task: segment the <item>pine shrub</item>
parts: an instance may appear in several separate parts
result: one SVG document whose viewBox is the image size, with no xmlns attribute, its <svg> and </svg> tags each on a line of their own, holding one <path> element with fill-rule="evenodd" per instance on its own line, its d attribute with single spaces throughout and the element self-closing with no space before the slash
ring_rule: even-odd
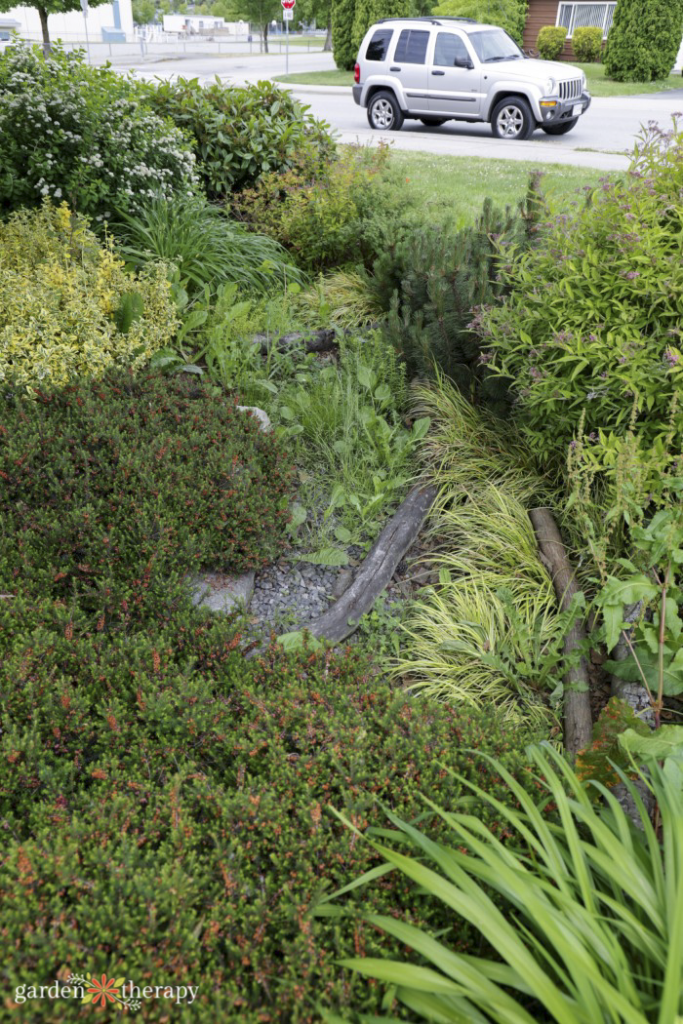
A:
<svg viewBox="0 0 683 1024">
<path fill-rule="evenodd" d="M 605 48 L 604 61 L 607 77 L 617 81 L 647 82 L 666 78 L 673 68 L 680 45 L 683 31 L 683 0 L 619 0 Z"/>
<path fill-rule="evenodd" d="M 260 430 L 258 420 L 236 408 L 236 400 L 189 377 L 166 378 L 153 372 L 137 377 L 124 373 L 109 375 L 99 382 L 81 382 L 55 392 L 6 393 L 0 415 L 0 511 L 5 536 L 0 558 L 0 592 L 48 596 L 68 610 L 78 607 L 108 628 L 125 628 L 130 621 L 146 621 L 162 613 L 175 598 L 184 575 L 205 566 L 236 572 L 261 566 L 284 550 L 290 470 L 280 443 Z"/>
<path fill-rule="evenodd" d="M 130 634 L 113 643 L 104 632 L 53 629 L 48 608 L 28 626 L 23 603 L 0 605 L 0 643 L 9 654 L 0 670 L 3 732 L 0 741 L 0 814 L 5 826 L 0 869 L 1 950 L 7 990 L 30 979 L 51 980 L 62 971 L 106 973 L 150 984 L 196 984 L 200 990 L 195 1006 L 176 1012 L 179 1020 L 213 1019 L 251 1024 L 314 1024 L 324 1008 L 380 1012 L 381 995 L 335 965 L 339 956 L 380 954 L 385 940 L 360 920 L 360 901 L 356 901 L 356 927 L 311 915 L 318 899 L 376 864 L 372 851 L 329 812 L 329 805 L 341 811 L 363 831 L 384 824 L 383 804 L 438 837 L 444 826 L 426 807 L 420 792 L 448 807 L 461 806 L 466 787 L 447 771 L 453 768 L 494 796 L 506 792 L 502 779 L 472 748 L 498 756 L 528 790 L 535 788 L 520 751 L 520 736 L 502 726 L 496 714 L 457 710 L 392 692 L 373 675 L 358 652 L 285 654 L 273 648 L 253 663 L 244 661 L 228 624 L 172 617 L 155 635 Z M 391 874 L 378 881 L 369 904 L 375 911 L 402 914 L 429 930 L 447 929 L 455 948 L 472 951 L 471 934 L 452 912 L 440 912 Z M 34 1024 L 81 1018 L 66 1003 L 30 1003 Z M 168 1005 L 161 1001 L 144 1005 L 144 1020 L 167 1021 Z M 495 811 L 470 800 L 471 812 L 498 830 Z"/>
<path fill-rule="evenodd" d="M 446 373 L 468 397 L 502 415 L 508 411 L 508 382 L 488 373 L 482 354 L 481 343 L 473 326 L 479 307 L 497 305 L 504 293 L 504 286 L 499 276 L 499 265 L 506 250 L 522 250 L 530 244 L 543 205 L 536 178 L 531 179 L 526 203 L 517 211 L 496 209 L 488 198 L 475 224 L 454 232 L 440 227 L 417 227 L 389 247 L 374 265 L 374 284 L 380 303 L 390 312 L 386 334 L 406 361 L 410 373 L 423 377 L 432 377 L 436 366 Z"/>
</svg>

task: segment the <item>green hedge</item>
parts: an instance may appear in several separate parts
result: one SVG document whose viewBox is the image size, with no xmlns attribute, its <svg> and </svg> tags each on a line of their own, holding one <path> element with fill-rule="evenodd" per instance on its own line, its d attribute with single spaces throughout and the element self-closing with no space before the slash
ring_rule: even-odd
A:
<svg viewBox="0 0 683 1024">
<path fill-rule="evenodd" d="M 253 663 L 242 659 L 232 623 L 208 621 L 198 613 L 170 614 L 153 636 L 143 632 L 112 638 L 95 630 L 64 632 L 49 601 L 31 609 L 22 600 L 0 604 L 0 648 L 4 653 L 0 755 L 0 818 L 5 825 L 0 867 L 1 950 L 5 993 L 30 980 L 47 984 L 57 976 L 88 971 L 147 984 L 199 985 L 196 1005 L 173 1010 L 173 1019 L 313 1024 L 323 1007 L 379 1011 L 381 995 L 334 965 L 339 956 L 379 953 L 385 941 L 370 928 L 311 917 L 317 899 L 373 866 L 372 851 L 329 812 L 328 804 L 342 811 L 362 829 L 385 824 L 379 801 L 438 836 L 441 826 L 418 795 L 424 792 L 446 806 L 462 805 L 463 786 L 446 771 L 451 767 L 501 797 L 506 790 L 497 772 L 469 751 L 474 747 L 497 756 L 529 787 L 534 787 L 519 750 L 524 738 L 503 728 L 496 715 L 454 710 L 390 691 L 356 652 L 287 655 L 273 648 Z M 430 929 L 448 928 L 455 948 L 474 950 L 471 933 L 451 913 L 441 914 L 398 877 L 388 876 L 378 883 L 370 901 L 375 910 L 402 914 Z M 37 1001 L 30 1004 L 32 1023 L 87 1019 L 93 1008 Z M 166 1004 L 144 1004 L 143 1020 L 168 1021 Z M 497 829 L 495 813 L 474 802 L 472 812 Z"/>
<path fill-rule="evenodd" d="M 541 58 L 547 60 L 555 60 L 559 58 L 563 49 L 567 33 L 567 29 L 560 26 L 543 26 L 538 33 L 536 44 Z"/>
</svg>

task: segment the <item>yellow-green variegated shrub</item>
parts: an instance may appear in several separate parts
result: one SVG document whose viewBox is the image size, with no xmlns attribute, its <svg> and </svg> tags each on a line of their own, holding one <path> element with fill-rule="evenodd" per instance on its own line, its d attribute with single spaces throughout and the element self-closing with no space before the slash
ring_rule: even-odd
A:
<svg viewBox="0 0 683 1024">
<path fill-rule="evenodd" d="M 169 343 L 178 324 L 165 264 L 155 264 L 137 275 L 126 273 L 110 242 L 102 244 L 88 228 L 87 221 L 72 214 L 65 203 L 56 208 L 47 202 L 40 210 L 21 210 L 0 226 L 0 380 L 27 386 L 65 383 L 79 376 L 97 376 L 112 365 L 140 367 L 158 350 Z"/>
</svg>

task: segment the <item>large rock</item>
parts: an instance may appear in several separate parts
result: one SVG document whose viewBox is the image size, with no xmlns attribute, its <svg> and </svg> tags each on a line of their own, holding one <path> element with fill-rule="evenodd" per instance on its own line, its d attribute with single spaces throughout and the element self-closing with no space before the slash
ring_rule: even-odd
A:
<svg viewBox="0 0 683 1024">
<path fill-rule="evenodd" d="M 193 604 L 206 608 L 212 611 L 226 614 L 235 611 L 248 608 L 254 591 L 255 579 L 254 570 L 238 576 L 231 576 L 216 572 L 208 572 L 197 578 L 193 579 L 191 585 L 193 593 L 192 598 Z"/>
<path fill-rule="evenodd" d="M 235 407 L 240 411 L 249 412 L 260 421 L 262 431 L 267 432 L 271 430 L 271 422 L 266 412 L 258 407 L 239 406 Z"/>
</svg>

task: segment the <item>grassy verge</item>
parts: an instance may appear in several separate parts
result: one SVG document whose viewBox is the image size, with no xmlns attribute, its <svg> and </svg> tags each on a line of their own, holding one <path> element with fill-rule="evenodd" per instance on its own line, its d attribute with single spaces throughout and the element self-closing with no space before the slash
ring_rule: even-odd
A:
<svg viewBox="0 0 683 1024">
<path fill-rule="evenodd" d="M 615 82 L 607 78 L 604 65 L 598 64 L 575 64 L 586 73 L 589 92 L 596 97 L 605 97 L 648 94 L 679 89 L 683 90 L 683 76 L 679 74 L 672 74 L 665 79 L 648 83 L 636 82 Z"/>
<path fill-rule="evenodd" d="M 334 70 L 327 71 L 307 72 L 277 76 L 274 81 L 290 84 L 301 84 L 331 86 L 347 86 L 351 87 L 353 84 L 353 72 L 347 71 Z"/>
<path fill-rule="evenodd" d="M 421 214 L 425 219 L 441 221 L 450 216 L 458 226 L 469 223 L 480 210 L 484 199 L 490 196 L 498 205 L 515 204 L 522 198 L 530 173 L 539 169 L 536 163 L 494 159 L 480 160 L 462 157 L 393 151 L 391 158 L 393 166 L 399 168 L 411 190 L 418 195 Z M 556 208 L 576 200 L 576 191 L 587 185 L 594 185 L 607 174 L 602 170 L 558 165 L 543 166 L 543 190 Z"/>
<path fill-rule="evenodd" d="M 666 79 L 649 83 L 615 82 L 606 78 L 604 65 L 596 64 L 575 64 L 585 72 L 591 94 L 596 97 L 604 97 L 645 94 L 678 89 L 683 90 L 683 76 L 679 74 L 671 75 Z M 328 71 L 309 72 L 279 76 L 276 81 L 292 84 L 303 84 L 327 86 L 351 86 L 353 82 L 353 72 L 332 70 Z"/>
</svg>

